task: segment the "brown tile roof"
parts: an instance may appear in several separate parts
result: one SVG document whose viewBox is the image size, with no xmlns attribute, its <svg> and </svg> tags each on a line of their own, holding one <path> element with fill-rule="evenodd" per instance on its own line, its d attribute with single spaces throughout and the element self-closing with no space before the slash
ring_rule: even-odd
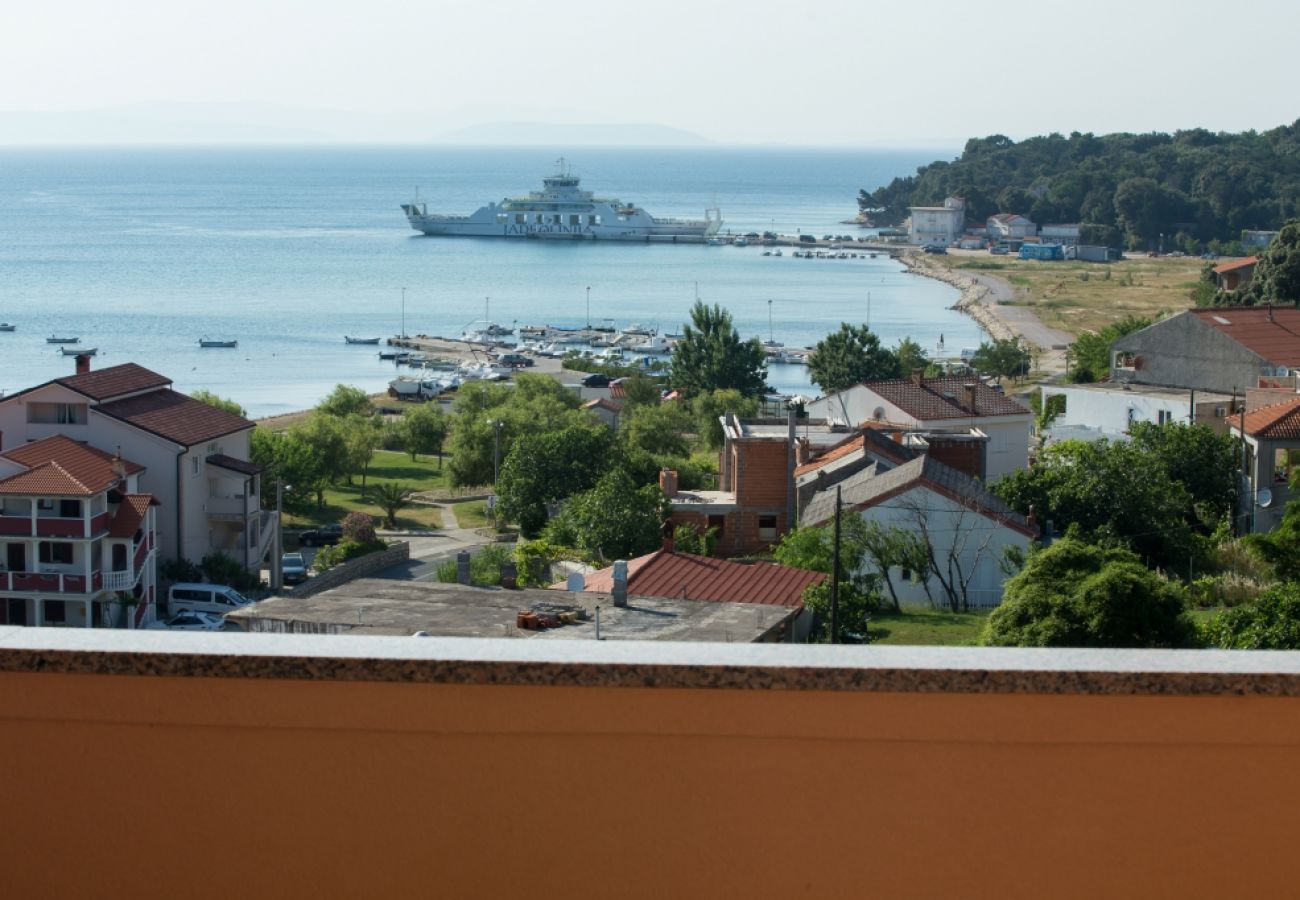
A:
<svg viewBox="0 0 1300 900">
<path fill-rule="evenodd" d="M 860 452 L 869 452 L 900 464 L 915 458 L 917 453 L 897 442 L 872 425 L 867 425 L 863 430 L 830 448 L 819 456 L 796 468 L 795 473 L 796 477 L 819 469 L 835 461 Z"/>
<path fill-rule="evenodd" d="M 81 374 L 55 379 L 54 382 L 78 392 L 96 401 L 103 401 L 142 391 L 170 386 L 171 380 L 162 375 L 131 362 Z"/>
<path fill-rule="evenodd" d="M 222 454 L 211 454 L 206 459 L 206 463 L 247 475 L 257 475 L 263 471 L 263 467 L 255 463 L 239 459 Z"/>
<path fill-rule="evenodd" d="M 627 392 L 625 387 L 621 380 L 611 382 L 609 386 L 610 397 L 616 399 L 627 399 Z"/>
<path fill-rule="evenodd" d="M 1300 366 L 1300 309 L 1293 307 L 1255 307 L 1196 308 L 1188 313 L 1255 353 L 1268 362 L 1290 366 Z"/>
<path fill-rule="evenodd" d="M 826 574 L 769 563 L 746 564 L 708 557 L 659 550 L 650 554 L 630 560 L 628 564 L 628 595 L 724 602 L 735 602 L 783 606 L 793 609 L 802 608 L 802 593 L 807 587 L 820 583 L 826 578 Z M 586 576 L 584 590 L 588 592 L 611 593 L 613 585 L 613 568 L 609 567 Z"/>
<path fill-rule="evenodd" d="M 82 495 L 99 493 L 116 483 L 117 477 L 112 468 L 113 456 L 99 449 L 80 443 L 62 435 L 58 435 L 15 447 L 0 456 L 26 467 L 28 471 L 11 476 L 0 483 L 0 492 L 61 495 L 71 494 Z M 143 466 L 124 460 L 126 472 L 132 474 L 143 471 Z"/>
<path fill-rule="evenodd" d="M 1217 274 L 1223 274 L 1238 269 L 1256 265 L 1258 261 L 1258 256 L 1251 256 L 1238 260 L 1227 262 L 1213 268 L 1213 272 Z"/>
<path fill-rule="evenodd" d="M 922 379 L 919 385 L 911 379 L 866 382 L 863 386 L 918 420 L 925 421 L 940 419 L 998 416 L 1031 416 L 1031 411 L 1014 400 L 995 391 L 977 379 L 958 377 Z M 974 411 L 963 409 L 962 402 L 965 385 L 975 384 Z"/>
<path fill-rule="evenodd" d="M 190 446 L 253 427 L 253 423 L 244 418 L 219 409 L 175 391 L 165 389 L 100 405 L 98 411 L 179 444 Z"/>
<path fill-rule="evenodd" d="M 1283 402 L 1262 407 L 1247 413 L 1245 417 L 1245 433 L 1258 438 L 1275 439 L 1300 439 L 1300 396 Z M 1241 429 L 1240 419 L 1233 419 L 1230 423 L 1233 430 L 1240 433 Z"/>
<path fill-rule="evenodd" d="M 155 502 L 150 494 L 130 494 L 124 495 L 109 528 L 109 537 L 116 538 L 131 538 L 139 528 L 144 520 L 148 507 Z"/>
<path fill-rule="evenodd" d="M 862 510 L 879 505 L 916 485 L 923 485 L 988 518 L 994 519 L 1015 530 L 1035 537 L 1026 520 L 985 488 L 979 481 L 927 456 L 922 456 L 898 467 L 878 474 L 874 468 L 863 470 L 840 483 L 843 510 Z M 835 510 L 835 492 L 833 488 L 820 491 L 809 503 L 801 518 L 801 526 L 813 526 L 832 521 Z"/>
</svg>

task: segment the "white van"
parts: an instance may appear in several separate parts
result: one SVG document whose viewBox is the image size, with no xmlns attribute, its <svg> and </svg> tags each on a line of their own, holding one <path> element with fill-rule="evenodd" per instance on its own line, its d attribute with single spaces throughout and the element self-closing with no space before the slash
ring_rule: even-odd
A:
<svg viewBox="0 0 1300 900">
<path fill-rule="evenodd" d="M 202 583 L 176 583 L 170 589 L 168 595 L 168 610 L 173 615 L 181 609 L 223 615 L 248 605 L 252 602 L 228 586 Z"/>
</svg>

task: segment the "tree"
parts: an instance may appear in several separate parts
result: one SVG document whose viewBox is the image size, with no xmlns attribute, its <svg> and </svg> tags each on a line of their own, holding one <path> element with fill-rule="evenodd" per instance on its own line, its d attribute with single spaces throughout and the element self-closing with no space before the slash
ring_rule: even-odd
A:
<svg viewBox="0 0 1300 900">
<path fill-rule="evenodd" d="M 407 505 L 413 492 L 411 488 L 392 482 L 381 482 L 375 486 L 372 492 L 372 502 L 382 510 L 385 516 L 385 521 L 389 528 L 396 528 L 396 513 Z"/>
<path fill-rule="evenodd" d="M 507 520 L 518 522 L 524 536 L 531 539 L 538 536 L 548 520 L 548 505 L 592 488 L 617 459 L 615 440 L 612 432 L 602 426 L 593 427 L 571 427 L 563 430 L 523 436 L 514 443 L 502 466 L 496 489 L 498 499 L 497 514 Z"/>
<path fill-rule="evenodd" d="M 397 426 L 402 445 L 413 461 L 421 454 L 437 453 L 440 471 L 442 463 L 442 447 L 451 426 L 448 418 L 437 404 L 427 403 L 407 408 Z"/>
<path fill-rule="evenodd" d="M 1093 383 L 1108 377 L 1110 372 L 1110 348 L 1112 343 L 1119 338 L 1151 325 L 1152 320 L 1130 315 L 1110 325 L 1098 332 L 1086 332 L 1078 336 L 1070 351 L 1074 363 L 1067 373 L 1068 380 L 1077 383 Z"/>
<path fill-rule="evenodd" d="M 1293 582 L 1274 586 L 1250 602 L 1221 612 L 1205 623 L 1202 629 L 1202 638 L 1209 646 L 1226 649 L 1277 650 L 1300 650 L 1300 585 Z"/>
<path fill-rule="evenodd" d="M 917 369 L 921 369 L 925 377 L 937 377 L 940 372 L 940 368 L 930 361 L 921 345 L 909 337 L 902 338 L 894 352 L 897 359 L 897 367 L 900 378 L 908 376 Z"/>
<path fill-rule="evenodd" d="M 370 416 L 374 410 L 367 394 L 359 388 L 346 385 L 338 384 L 328 396 L 317 405 L 316 412 L 341 418 L 351 415 L 356 414 Z"/>
<path fill-rule="evenodd" d="M 250 454 L 252 461 L 274 472 L 283 487 L 281 501 L 283 510 L 296 515 L 308 515 L 314 507 L 323 506 L 323 493 L 329 483 L 325 468 L 325 462 L 317 446 L 303 439 L 301 433 L 295 429 L 285 433 L 272 432 L 264 428 L 257 428 L 252 433 Z M 264 503 L 268 508 L 274 505 L 274 482 L 267 478 L 264 482 Z"/>
<path fill-rule="evenodd" d="M 1300 305 L 1300 219 L 1291 219 L 1280 231 L 1278 235 L 1259 256 L 1259 261 L 1254 274 L 1247 286 L 1242 291 L 1244 302 L 1256 304 L 1287 304 Z"/>
<path fill-rule="evenodd" d="M 622 382 L 626 397 L 626 401 L 629 408 L 645 405 L 657 405 L 660 401 L 661 390 L 659 382 L 651 378 L 641 371 L 637 370 L 624 377 Z"/>
<path fill-rule="evenodd" d="M 661 527 L 670 510 L 668 502 L 656 484 L 638 487 L 622 469 L 613 469 L 604 475 L 593 489 L 576 495 L 565 504 L 559 515 L 548 523 L 544 537 L 552 543 L 575 548 L 604 559 L 627 559 L 650 552 L 661 544 Z"/>
<path fill-rule="evenodd" d="M 381 444 L 383 439 L 382 424 L 374 417 L 352 413 L 341 419 L 345 455 L 346 479 L 350 485 L 354 475 L 361 474 L 361 498 L 366 496 L 366 480 L 374 452 Z"/>
<path fill-rule="evenodd" d="M 737 390 L 725 389 L 699 395 L 689 402 L 689 408 L 695 420 L 696 431 L 703 439 L 706 446 L 713 450 L 721 449 L 725 442 L 721 421 L 722 416 L 729 412 L 740 418 L 751 418 L 758 414 L 759 403 L 757 398 L 743 396 Z"/>
<path fill-rule="evenodd" d="M 221 397 L 210 391 L 201 389 L 190 394 L 191 398 L 221 410 L 243 418 L 247 417 L 246 410 L 233 400 Z"/>
<path fill-rule="evenodd" d="M 858 514 L 847 512 L 841 516 L 841 532 L 838 603 L 838 616 L 841 633 L 865 635 L 871 611 L 878 605 L 877 575 L 861 571 L 864 548 L 865 523 Z M 832 574 L 834 567 L 834 523 L 822 526 L 797 528 L 787 533 L 773 549 L 773 558 L 783 565 Z M 829 579 L 806 590 L 803 597 L 804 603 L 814 617 L 814 629 L 823 639 L 830 640 L 831 596 Z"/>
<path fill-rule="evenodd" d="M 1173 422 L 1162 425 L 1149 422 L 1135 422 L 1130 427 L 1131 442 L 1135 448 L 1161 461 L 1168 476 L 1187 490 L 1191 503 L 1187 511 L 1189 521 L 1199 521 L 1209 531 L 1232 514 L 1237 496 L 1238 468 L 1240 458 L 1239 441 L 1226 434 L 1217 434 L 1207 426 Z"/>
<path fill-rule="evenodd" d="M 1063 540 L 1031 555 L 1023 570 L 1007 583 L 1002 604 L 989 615 L 983 635 L 983 644 L 995 646 L 1158 648 L 1191 647 L 1198 643 L 1195 626 L 1185 610 L 1185 591 L 1178 585 L 1145 568 L 1133 553 L 1119 548 L 1104 548 L 1074 540 Z"/>
<path fill-rule="evenodd" d="M 865 325 L 857 326 L 842 322 L 839 329 L 818 342 L 808 358 L 809 373 L 812 381 L 817 384 L 824 394 L 832 394 L 865 381 L 897 378 L 900 374 L 898 357 L 880 344 L 878 337 Z"/>
<path fill-rule="evenodd" d="M 313 457 L 312 470 L 316 475 L 312 484 L 319 507 L 324 507 L 324 490 L 346 477 L 350 470 L 346 430 L 342 420 L 332 415 L 313 414 L 305 422 L 290 429 L 289 436 L 295 447 L 303 447 Z"/>
<path fill-rule="evenodd" d="M 1017 338 L 995 339 L 991 342 L 982 342 L 971 359 L 971 365 L 982 374 L 1011 378 L 1018 380 L 1029 372 L 1031 361 L 1030 352 Z"/>
<path fill-rule="evenodd" d="M 683 457 L 689 455 L 690 449 L 687 433 L 694 430 L 695 424 L 688 411 L 679 404 L 669 403 L 655 406 L 637 406 L 632 408 L 626 417 L 621 432 L 622 437 L 629 449 L 640 450 L 653 455 Z"/>
<path fill-rule="evenodd" d="M 742 341 L 733 325 L 730 313 L 716 304 L 711 307 L 697 300 L 691 311 L 691 322 L 683 325 L 682 336 L 673 347 L 671 366 L 673 385 L 685 395 L 691 397 L 721 389 L 734 389 L 744 396 L 758 396 L 766 390 L 764 351 L 757 337 Z"/>
</svg>

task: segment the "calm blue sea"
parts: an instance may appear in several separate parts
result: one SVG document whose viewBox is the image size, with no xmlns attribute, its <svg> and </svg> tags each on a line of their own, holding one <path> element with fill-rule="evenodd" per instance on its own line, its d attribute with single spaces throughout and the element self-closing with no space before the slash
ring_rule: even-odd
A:
<svg viewBox="0 0 1300 900">
<path fill-rule="evenodd" d="M 829 261 L 763 257 L 759 248 L 427 238 L 410 230 L 398 206 L 418 191 L 431 210 L 469 213 L 487 202 L 537 189 L 562 150 L 543 148 L 423 148 L 391 147 L 0 149 L 0 320 L 18 324 L 16 333 L 0 333 L 0 388 L 11 392 L 72 371 L 73 362 L 44 341 L 52 333 L 75 335 L 99 350 L 96 366 L 134 361 L 171 376 L 181 391 L 205 388 L 237 400 L 255 417 L 306 408 L 341 382 L 381 391 L 395 372 L 369 347 L 344 346 L 343 335 L 388 336 L 400 332 L 403 286 L 407 332 L 456 336 L 486 312 L 499 323 L 581 325 L 589 286 L 592 321 L 610 318 L 621 327 L 635 322 L 677 332 L 696 296 L 730 309 L 742 335 L 770 336 L 791 346 L 811 345 L 842 322 L 868 322 L 889 345 L 909 335 L 928 348 L 943 334 L 948 347 L 976 345 L 980 334 L 971 320 L 947 309 L 957 297 L 947 285 L 909 275 L 887 258 Z M 586 188 L 642 205 L 655 215 L 697 216 L 716 201 L 730 230 L 858 234 L 857 228 L 839 223 L 856 213 L 855 195 L 946 154 L 942 149 L 905 152 L 731 148 L 648 150 L 582 148 L 567 155 Z M 774 366 L 769 379 L 777 389 L 807 391 L 806 369 Z M 240 341 L 237 350 L 198 350 L 203 336 Z"/>
</svg>

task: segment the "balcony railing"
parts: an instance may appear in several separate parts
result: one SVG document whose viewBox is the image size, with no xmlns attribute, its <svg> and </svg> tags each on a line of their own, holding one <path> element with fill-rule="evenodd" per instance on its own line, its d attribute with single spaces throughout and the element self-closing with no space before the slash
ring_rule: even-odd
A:
<svg viewBox="0 0 1300 900">
<path fill-rule="evenodd" d="M 210 496 L 206 502 L 207 513 L 209 517 L 224 520 L 244 520 L 257 511 L 258 505 L 242 494 L 231 496 Z"/>
<path fill-rule="evenodd" d="M 88 580 L 84 575 L 58 572 L 0 572 L 0 591 L 12 593 L 43 593 L 80 594 L 97 593 L 105 588 L 103 572 L 95 570 Z"/>
<path fill-rule="evenodd" d="M 46 515 L 38 515 L 33 529 L 32 517 L 28 514 L 14 515 L 0 515 L 0 535 L 60 538 L 81 538 L 92 537 L 106 531 L 111 520 L 107 513 L 100 513 L 91 518 L 88 530 L 86 521 L 80 517 L 68 518 Z"/>
</svg>

